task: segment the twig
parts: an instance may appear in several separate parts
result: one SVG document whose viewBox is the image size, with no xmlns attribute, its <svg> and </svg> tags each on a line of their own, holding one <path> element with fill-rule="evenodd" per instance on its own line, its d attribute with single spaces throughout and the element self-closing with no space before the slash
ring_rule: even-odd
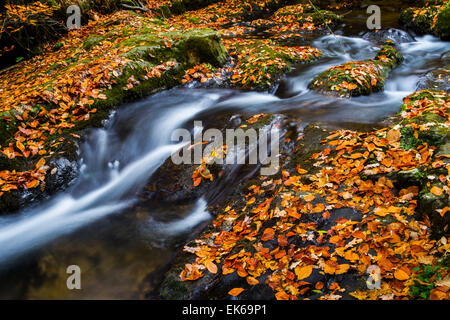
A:
<svg viewBox="0 0 450 320">
<path fill-rule="evenodd" d="M 308 0 L 311 5 L 316 12 L 322 15 L 323 21 L 324 21 L 327 28 L 340 45 L 345 54 L 347 54 L 347 53 L 343 44 L 336 36 L 329 26 L 324 16 L 316 6 L 309 0 Z"/>
<path fill-rule="evenodd" d="M 138 0 L 137 3 L 139 4 L 136 6 L 134 6 L 123 3 L 121 3 L 121 6 L 127 9 L 134 10 L 139 10 L 145 12 L 149 11 L 148 10 L 143 4 L 142 2 Z"/>
</svg>

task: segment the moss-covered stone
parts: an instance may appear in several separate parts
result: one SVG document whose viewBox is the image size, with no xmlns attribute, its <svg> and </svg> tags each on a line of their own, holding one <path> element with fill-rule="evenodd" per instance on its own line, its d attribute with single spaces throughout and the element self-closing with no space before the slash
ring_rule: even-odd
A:
<svg viewBox="0 0 450 320">
<path fill-rule="evenodd" d="M 230 55 L 235 56 L 237 60 L 237 70 L 231 79 L 231 82 L 236 84 L 245 88 L 260 90 L 268 90 L 279 81 L 282 75 L 291 70 L 294 63 L 309 63 L 321 56 L 321 51 L 310 47 L 294 47 L 290 48 L 278 46 L 277 44 L 269 40 L 249 40 L 236 43 L 234 42 L 229 47 Z"/>
<path fill-rule="evenodd" d="M 402 11 L 399 19 L 401 23 L 409 27 L 419 34 L 433 34 L 444 39 L 448 39 L 450 36 L 450 3 L 441 1 L 427 3 L 427 6 L 419 8 L 407 8 Z"/>
<path fill-rule="evenodd" d="M 58 131 L 48 136 L 46 148 L 55 142 L 64 139 L 65 143 L 57 143 L 61 146 L 68 146 L 72 139 L 70 133 L 78 133 L 86 127 L 101 126 L 101 121 L 107 118 L 110 110 L 125 102 L 136 100 L 146 95 L 180 84 L 185 71 L 194 65 L 200 63 L 208 63 L 218 67 L 223 65 L 227 60 L 228 56 L 219 36 L 215 31 L 206 29 L 181 32 L 157 32 L 144 28 L 137 33 L 118 43 L 118 47 L 124 51 L 123 56 L 127 57 L 127 62 L 121 69 L 111 70 L 115 82 L 109 88 L 102 91 L 102 98 L 96 98 L 89 108 L 96 111 L 90 114 L 87 119 L 73 121 L 75 126 Z M 37 154 L 28 158 L 20 157 L 9 159 L 1 152 L 0 157 L 0 170 L 10 170 L 25 171 L 33 169 L 39 158 Z M 14 108 L 4 114 L 10 121 L 0 121 L 0 143 L 4 146 L 14 141 L 14 135 L 21 123 L 16 117 Z M 19 209 L 24 203 L 22 194 L 25 190 L 18 190 L 1 196 L 0 201 L 0 208 L 4 211 L 13 211 Z M 98 35 L 91 35 L 82 44 L 82 48 L 89 51 L 102 41 L 105 37 Z M 51 102 L 47 104 L 33 106 L 29 112 L 29 117 L 32 118 L 41 111 L 41 107 L 48 111 L 59 107 Z M 53 148 L 46 154 L 52 154 L 56 157 L 67 157 L 73 154 L 73 150 Z M 80 64 L 86 61 L 75 59 L 71 64 Z M 57 190 L 59 188 L 49 188 L 48 195 Z M 36 195 L 31 198 L 41 198 Z"/>
<path fill-rule="evenodd" d="M 450 1 L 445 7 L 440 10 L 438 16 L 437 14 L 437 19 L 434 28 L 435 33 L 439 36 L 444 39 L 449 39 L 450 37 Z"/>
<path fill-rule="evenodd" d="M 422 213 L 427 215 L 430 219 L 432 230 L 433 236 L 438 239 L 446 234 L 446 229 L 450 224 L 450 217 L 449 213 L 442 215 L 438 212 L 446 207 L 450 205 L 449 195 L 445 192 L 439 196 L 435 194 L 430 191 L 432 187 L 443 188 L 442 184 L 434 182 L 436 183 L 430 185 L 423 188 L 419 194 L 419 209 Z"/>
<path fill-rule="evenodd" d="M 313 79 L 309 85 L 310 89 L 315 90 L 321 93 L 346 97 L 365 95 L 384 90 L 384 81 L 390 71 L 403 61 L 401 54 L 395 49 L 392 42 L 388 41 L 378 52 L 375 58 L 362 61 L 353 61 L 337 66 L 331 68 L 321 73 Z"/>
</svg>

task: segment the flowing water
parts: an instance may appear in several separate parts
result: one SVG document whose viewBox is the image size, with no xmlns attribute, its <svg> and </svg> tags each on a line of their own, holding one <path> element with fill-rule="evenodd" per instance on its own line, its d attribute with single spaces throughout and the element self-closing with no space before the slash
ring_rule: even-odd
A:
<svg viewBox="0 0 450 320">
<path fill-rule="evenodd" d="M 224 114 L 237 113 L 247 115 L 264 112 L 287 114 L 306 124 L 316 121 L 333 123 L 338 127 L 344 123 L 375 125 L 388 116 L 396 113 L 403 97 L 415 91 L 420 75 L 439 65 L 441 55 L 450 50 L 450 45 L 431 36 L 420 37 L 398 44 L 405 59 L 404 63 L 392 72 L 387 80 L 384 92 L 349 100 L 318 95 L 307 89 L 308 82 L 320 72 L 332 66 L 348 61 L 372 58 L 377 50 L 376 44 L 362 37 L 338 35 L 330 35 L 316 39 L 312 45 L 323 50 L 324 56 L 320 61 L 309 66 L 299 65 L 280 86 L 275 95 L 226 89 L 197 89 L 177 88 L 156 94 L 138 102 L 122 106 L 107 120 L 103 129 L 92 130 L 81 149 L 80 160 L 81 166 L 80 175 L 69 188 L 44 202 L 11 216 L 0 217 L 0 298 L 29 298 L 34 299 L 61 298 L 141 298 L 140 293 L 151 287 L 180 246 L 211 219 L 204 199 L 189 205 L 150 205 L 145 208 L 133 207 L 138 194 L 154 171 L 180 146 L 170 140 L 173 130 L 182 127 L 192 129 L 194 120 L 201 120 L 207 124 L 209 120 Z M 68 290 L 66 286 L 66 267 L 73 264 L 80 266 L 82 273 L 82 290 Z"/>
</svg>

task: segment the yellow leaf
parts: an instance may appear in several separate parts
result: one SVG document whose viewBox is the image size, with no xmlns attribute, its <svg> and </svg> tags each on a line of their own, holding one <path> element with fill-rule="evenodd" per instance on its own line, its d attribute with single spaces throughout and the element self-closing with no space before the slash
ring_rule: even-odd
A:
<svg viewBox="0 0 450 320">
<path fill-rule="evenodd" d="M 308 278 L 311 274 L 313 269 L 313 266 L 311 265 L 307 265 L 309 266 L 299 267 L 299 266 L 295 268 L 295 273 L 300 281 L 301 280 Z"/>
<path fill-rule="evenodd" d="M 350 265 L 348 264 L 341 264 L 341 266 L 340 264 L 335 272 L 337 274 L 341 274 L 346 273 L 349 269 Z"/>
</svg>

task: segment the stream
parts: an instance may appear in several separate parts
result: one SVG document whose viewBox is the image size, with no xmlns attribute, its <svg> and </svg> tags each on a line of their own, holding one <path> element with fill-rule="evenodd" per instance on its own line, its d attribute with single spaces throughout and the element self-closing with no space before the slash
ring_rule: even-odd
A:
<svg viewBox="0 0 450 320">
<path fill-rule="evenodd" d="M 450 50 L 450 45 L 432 36 L 411 38 L 403 33 L 404 42 L 397 45 L 406 60 L 388 76 L 384 92 L 347 100 L 319 95 L 307 89 L 308 83 L 314 76 L 332 66 L 353 60 L 372 58 L 377 52 L 377 44 L 364 37 L 336 34 L 317 38 L 311 45 L 323 50 L 323 57 L 317 62 L 310 65 L 300 65 L 283 80 L 275 94 L 218 89 L 175 88 L 148 97 L 140 101 L 122 106 L 106 120 L 104 128 L 91 130 L 86 141 L 81 147 L 80 158 L 81 168 L 79 177 L 64 191 L 47 200 L 13 215 L 0 216 L 0 298 L 53 299 L 142 299 L 141 292 L 151 288 L 152 284 L 183 243 L 212 218 L 206 209 L 207 205 L 203 198 L 189 205 L 154 205 L 144 210 L 133 207 L 139 193 L 155 170 L 181 145 L 170 141 L 171 133 L 178 128 L 192 129 L 194 120 L 202 120 L 206 125 L 212 118 L 231 113 L 246 115 L 266 112 L 285 114 L 301 122 L 302 127 L 314 121 L 328 122 L 339 128 L 346 124 L 374 126 L 387 117 L 396 113 L 403 97 L 415 91 L 419 79 L 423 74 L 439 65 L 442 54 Z M 68 290 L 66 286 L 66 268 L 70 265 L 79 265 L 82 272 L 82 290 Z"/>
</svg>

